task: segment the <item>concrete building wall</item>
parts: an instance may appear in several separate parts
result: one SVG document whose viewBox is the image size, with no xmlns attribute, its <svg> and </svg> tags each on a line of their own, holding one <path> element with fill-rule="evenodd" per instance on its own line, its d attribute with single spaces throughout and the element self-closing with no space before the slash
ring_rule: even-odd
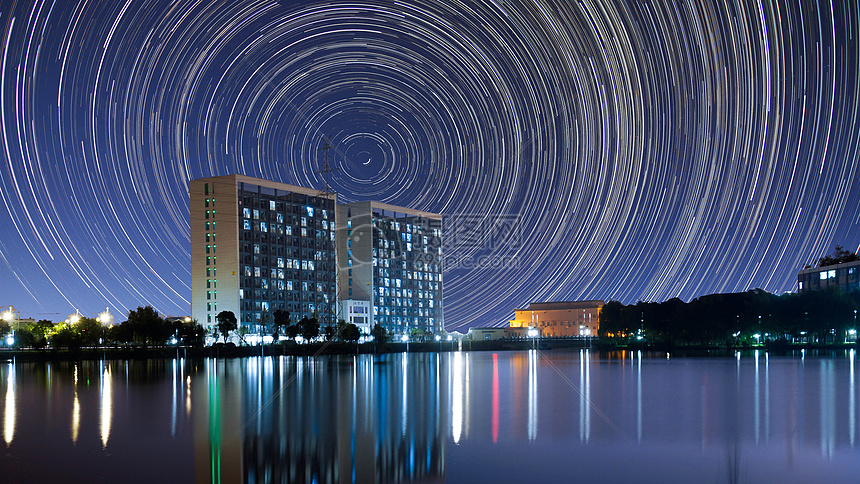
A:
<svg viewBox="0 0 860 484">
<path fill-rule="evenodd" d="M 192 295 L 191 314 L 201 324 L 210 326 L 215 324 L 215 319 L 219 311 L 231 311 L 239 315 L 239 278 L 237 273 L 239 253 L 239 232 L 236 176 L 232 175 L 194 180 L 189 182 L 190 202 L 190 242 Z"/>
</svg>

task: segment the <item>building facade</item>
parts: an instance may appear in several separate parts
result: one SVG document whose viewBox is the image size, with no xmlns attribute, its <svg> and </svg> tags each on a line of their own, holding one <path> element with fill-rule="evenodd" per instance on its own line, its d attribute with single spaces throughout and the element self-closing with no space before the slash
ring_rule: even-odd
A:
<svg viewBox="0 0 860 484">
<path fill-rule="evenodd" d="M 804 292 L 812 290 L 826 289 L 830 287 L 838 287 L 846 292 L 860 290 L 860 261 L 856 261 L 846 263 L 814 268 L 810 268 L 802 270 L 798 273 L 798 292 Z"/>
<path fill-rule="evenodd" d="M 334 324 L 337 311 L 335 241 L 335 214 L 336 196 L 305 188 L 241 175 L 227 175 L 189 181 L 192 294 L 191 314 L 199 323 L 211 328 L 216 322 L 217 313 L 232 310 L 241 326 L 258 333 L 264 324 L 271 321 L 275 310 L 282 309 L 289 312 L 294 323 L 304 317 L 316 316 L 322 324 Z"/>
<path fill-rule="evenodd" d="M 557 302 L 532 303 L 525 309 L 515 309 L 515 318 L 509 322 L 511 327 L 530 327 L 537 328 L 543 337 L 597 336 L 599 327 L 599 315 L 605 303 L 601 300 L 589 300 L 585 301 Z"/>
<path fill-rule="evenodd" d="M 407 334 L 416 327 L 435 334 L 444 329 L 442 265 L 442 219 L 440 215 L 376 202 L 367 201 L 340 205 L 337 208 L 337 256 L 339 268 L 339 294 L 343 301 L 365 301 L 371 309 L 368 328 L 378 323 L 395 334 Z"/>
<path fill-rule="evenodd" d="M 474 341 L 481 341 L 507 339 L 522 339 L 529 338 L 529 327 L 475 327 L 470 328 L 465 338 Z M 541 337 L 540 330 L 536 330 L 537 337 Z"/>
</svg>

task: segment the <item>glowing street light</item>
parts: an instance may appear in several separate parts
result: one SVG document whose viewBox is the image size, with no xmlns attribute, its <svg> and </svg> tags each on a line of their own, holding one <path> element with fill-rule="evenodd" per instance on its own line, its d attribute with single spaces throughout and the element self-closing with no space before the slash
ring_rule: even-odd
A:
<svg viewBox="0 0 860 484">
<path fill-rule="evenodd" d="M 13 306 L 8 306 L 8 308 L 0 313 L 0 318 L 7 322 L 10 325 L 11 331 L 10 335 L 6 338 L 6 342 L 8 346 L 12 346 L 14 343 L 14 338 L 15 326 L 14 324 L 17 319 L 17 312 Z"/>
<path fill-rule="evenodd" d="M 532 344 L 534 350 L 535 345 L 535 341 L 539 334 L 539 332 L 536 328 L 532 327 L 528 327 L 530 328 L 527 331 L 527 336 L 531 338 L 532 340 Z"/>
<path fill-rule="evenodd" d="M 756 345 L 760 344 L 760 336 L 762 336 L 758 333 L 752 335 L 757 341 Z"/>
</svg>

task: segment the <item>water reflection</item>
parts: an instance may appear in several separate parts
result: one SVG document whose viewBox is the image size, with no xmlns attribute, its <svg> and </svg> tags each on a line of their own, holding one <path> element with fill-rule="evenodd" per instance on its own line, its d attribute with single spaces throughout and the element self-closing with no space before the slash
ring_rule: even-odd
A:
<svg viewBox="0 0 860 484">
<path fill-rule="evenodd" d="M 10 363 L 7 371 L 6 390 L 4 412 L 4 439 L 7 445 L 11 444 L 14 436 L 16 413 L 16 406 L 15 389 L 16 385 L 15 376 L 15 369 L 14 365 Z"/>
<path fill-rule="evenodd" d="M 398 482 L 442 478 L 444 474 L 444 454 L 448 414 L 441 405 L 449 400 L 444 382 L 450 381 L 447 360 L 433 354 L 307 359 L 288 357 L 209 361 L 206 367 L 208 388 L 199 392 L 199 398 L 208 402 L 208 436 L 195 434 L 197 481 L 252 482 Z"/>
<path fill-rule="evenodd" d="M 739 353 L 733 358 L 682 359 L 641 353 L 527 352 L 365 355 L 342 357 L 262 357 L 239 359 L 9 363 L 0 367 L 6 462 L 21 463 L 3 470 L 12 481 L 28 481 L 46 453 L 62 459 L 53 480 L 73 480 L 82 472 L 96 473 L 92 480 L 135 482 L 179 481 L 216 482 L 451 482 L 539 480 L 557 481 L 574 474 L 584 481 L 614 481 L 635 478 L 659 481 L 696 481 L 713 474 L 717 481 L 797 480 L 832 481 L 860 470 L 860 461 L 854 453 L 857 425 L 855 351 L 831 357 L 803 354 L 794 358 L 774 358 L 764 352 Z"/>
</svg>

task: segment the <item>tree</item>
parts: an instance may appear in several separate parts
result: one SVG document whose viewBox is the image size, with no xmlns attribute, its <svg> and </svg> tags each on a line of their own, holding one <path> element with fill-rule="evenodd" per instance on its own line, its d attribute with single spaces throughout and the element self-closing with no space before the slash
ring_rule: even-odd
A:
<svg viewBox="0 0 860 484">
<path fill-rule="evenodd" d="M 52 346 L 62 348 L 76 348 L 80 346 L 77 336 L 70 324 L 63 322 L 55 326 L 54 331 L 50 339 Z"/>
<path fill-rule="evenodd" d="M 421 342 L 426 342 L 430 336 L 430 332 L 423 328 L 412 328 L 409 332 L 409 336 L 412 341 Z"/>
<path fill-rule="evenodd" d="M 39 321 L 28 326 L 33 338 L 31 345 L 36 348 L 42 348 L 47 345 L 48 336 L 53 332 L 54 324 L 49 320 L 39 320 Z"/>
<path fill-rule="evenodd" d="M 312 317 L 312 318 L 303 317 L 299 324 L 301 335 L 306 341 L 312 340 L 318 337 L 320 333 L 320 327 L 319 323 L 316 318 Z"/>
<path fill-rule="evenodd" d="M 81 318 L 78 322 L 73 325 L 73 329 L 76 334 L 79 344 L 86 347 L 98 345 L 105 335 L 105 328 L 100 322 L 93 318 Z"/>
<path fill-rule="evenodd" d="M 261 335 L 268 334 L 271 317 L 268 309 L 264 309 L 261 313 L 260 317 L 258 321 L 261 327 L 260 332 Z"/>
<path fill-rule="evenodd" d="M 127 323 L 129 324 L 135 342 L 146 345 L 151 344 L 156 345 L 160 345 L 165 343 L 172 333 L 172 328 L 160 317 L 155 309 L 149 306 L 138 308 L 129 312 Z"/>
<path fill-rule="evenodd" d="M 358 326 L 352 323 L 346 323 L 343 328 L 340 332 L 340 338 L 347 342 L 356 342 L 360 339 L 361 335 L 361 331 Z"/>
<path fill-rule="evenodd" d="M 278 339 L 281 330 L 284 329 L 290 325 L 290 313 L 282 309 L 274 310 L 273 319 L 273 335 L 276 341 Z"/>
<path fill-rule="evenodd" d="M 228 333 L 237 329 L 238 325 L 236 315 L 231 311 L 221 311 L 216 317 L 218 331 L 224 336 L 225 342 L 227 337 Z"/>
<path fill-rule="evenodd" d="M 323 331 L 326 341 L 333 341 L 337 335 L 338 334 L 335 326 L 329 325 L 324 327 Z"/>
<path fill-rule="evenodd" d="M 173 329 L 174 333 L 181 344 L 197 347 L 203 346 L 205 339 L 205 329 L 200 325 L 196 319 L 189 320 L 191 321 L 178 320 L 174 322 Z"/>
<path fill-rule="evenodd" d="M 299 323 L 295 323 L 297 324 L 292 324 L 288 325 L 284 328 L 286 336 L 291 339 L 295 339 L 297 337 L 301 334 L 301 327 Z"/>
<path fill-rule="evenodd" d="M 818 262 L 818 266 L 821 267 L 845 263 L 850 262 L 854 262 L 860 260 L 860 255 L 849 251 L 845 249 L 840 245 L 836 245 L 833 254 L 820 258 Z"/>
<path fill-rule="evenodd" d="M 602 338 L 610 337 L 616 339 L 630 332 L 630 328 L 623 327 L 621 319 L 621 312 L 623 305 L 617 301 L 608 301 L 599 313 L 599 326 L 598 335 Z"/>
<path fill-rule="evenodd" d="M 371 335 L 376 343 L 383 344 L 388 342 L 390 336 L 388 332 L 384 327 L 377 323 L 374 326 L 371 331 Z"/>
</svg>

